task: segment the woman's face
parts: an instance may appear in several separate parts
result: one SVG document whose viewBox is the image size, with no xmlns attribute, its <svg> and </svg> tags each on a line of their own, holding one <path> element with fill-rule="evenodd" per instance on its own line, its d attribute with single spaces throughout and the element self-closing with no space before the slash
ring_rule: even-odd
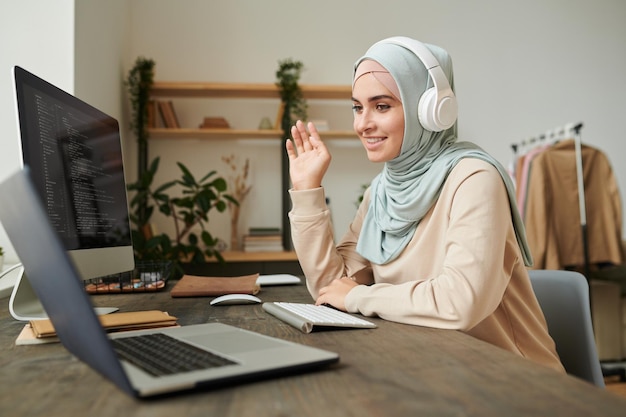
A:
<svg viewBox="0 0 626 417">
<path fill-rule="evenodd" d="M 404 111 L 401 101 L 393 96 L 391 92 L 370 73 L 367 73 L 357 79 L 353 88 L 353 105 L 354 121 L 353 126 L 367 152 L 368 159 L 373 162 L 387 162 L 400 155 L 404 132 Z"/>
</svg>

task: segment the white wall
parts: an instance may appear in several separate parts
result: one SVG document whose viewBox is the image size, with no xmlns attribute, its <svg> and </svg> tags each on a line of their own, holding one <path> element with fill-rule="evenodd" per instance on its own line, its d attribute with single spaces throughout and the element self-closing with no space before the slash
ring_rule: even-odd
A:
<svg viewBox="0 0 626 417">
<path fill-rule="evenodd" d="M 78 0 L 75 5 L 75 77 L 75 95 L 103 111 L 118 119 L 123 126 L 126 122 L 125 89 L 122 81 L 126 78 L 126 63 L 131 59 L 128 46 L 130 17 L 128 1 L 124 0 Z"/>
<path fill-rule="evenodd" d="M 15 65 L 19 65 L 39 76 L 125 122 L 125 95 L 122 83 L 126 70 L 124 64 L 129 61 L 127 41 L 130 15 L 127 0 L 110 0 L 103 2 L 96 0 L 53 0 L 26 0 L 22 1 L 8 1 L 0 3 L 0 37 L 2 44 L 0 59 L 0 180 L 18 168 L 20 160 L 18 130 L 14 105 L 14 89 L 10 69 Z M 17 258 L 4 232 L 0 226 L 0 246 L 7 248 L 7 262 L 16 262 Z"/>
<path fill-rule="evenodd" d="M 17 64 L 47 80 L 72 93 L 74 86 L 74 0 L 56 0 L 52 2 L 43 0 L 23 0 L 21 1 L 5 1 L 0 4 L 0 73 L 0 179 L 3 179 L 19 168 L 21 158 L 18 145 L 18 131 L 14 101 L 14 90 L 12 78 L 12 67 Z M 0 245 L 6 249 L 6 261 L 10 263 L 17 262 L 17 257 L 0 225 Z M 1 200 L 11 196 L 0 196 Z"/>
<path fill-rule="evenodd" d="M 626 66 L 626 3 L 618 0 L 542 0 L 514 1 L 490 0 L 473 1 L 397 0 L 384 3 L 370 0 L 321 0 L 310 2 L 289 0 L 259 1 L 254 0 L 206 1 L 132 0 L 131 55 L 150 57 L 156 61 L 156 80 L 174 81 L 274 82 L 278 61 L 289 57 L 302 61 L 306 67 L 301 83 L 349 84 L 353 62 L 375 41 L 391 35 L 405 35 L 442 46 L 451 53 L 455 66 L 455 80 L 460 106 L 459 130 L 461 139 L 475 141 L 502 162 L 507 164 L 512 156 L 510 144 L 570 122 L 584 121 L 583 140 L 605 151 L 612 159 L 620 185 L 626 188 L 626 166 L 620 160 L 626 149 L 622 136 L 621 116 L 626 114 L 626 82 L 622 71 Z M 254 183 L 252 193 L 244 203 L 244 228 L 249 225 L 280 226 L 279 175 L 278 165 L 281 146 L 277 141 L 255 145 L 251 142 L 159 141 L 151 143 L 151 156 L 162 155 L 163 182 L 176 172 L 175 161 L 185 162 L 199 175 L 211 169 L 224 172 L 220 157 L 234 151 L 252 160 Z M 329 142 L 335 155 L 325 186 L 331 201 L 336 229 L 342 234 L 353 214 L 360 184 L 368 181 L 381 168 L 368 162 L 359 146 L 346 146 L 345 142 Z M 204 116 L 224 116 L 237 127 L 254 127 L 263 115 L 273 116 L 271 105 L 257 115 L 250 107 L 248 118 L 233 113 L 223 101 L 199 105 L 175 101 L 183 125 L 196 126 Z M 228 238 L 228 218 L 212 220 L 211 230 L 221 237 Z M 351 126 L 350 102 L 333 112 L 344 112 L 344 129 Z"/>
<path fill-rule="evenodd" d="M 0 134 L 0 180 L 18 167 L 19 157 L 10 68 L 17 63 L 121 119 L 126 134 L 127 127 L 123 80 L 138 55 L 156 60 L 157 80 L 245 82 L 274 82 L 279 60 L 291 57 L 306 64 L 302 83 L 349 84 L 352 64 L 372 43 L 384 37 L 403 34 L 446 47 L 454 58 L 456 86 L 460 104 L 460 138 L 477 142 L 505 164 L 511 157 L 510 144 L 568 122 L 584 121 L 583 140 L 605 151 L 611 157 L 621 188 L 626 187 L 626 167 L 619 159 L 625 152 L 620 115 L 626 114 L 626 82 L 622 73 L 626 65 L 626 3 L 619 0 L 583 0 L 473 1 L 398 0 L 383 4 L 370 0 L 267 1 L 245 0 L 214 1 L 198 0 L 120 0 L 103 2 L 94 0 L 26 0 L 0 3 Z M 276 141 L 214 141 L 153 141 L 150 156 L 163 155 L 161 182 L 176 174 L 175 161 L 186 163 L 198 176 L 214 168 L 224 175 L 228 173 L 220 158 L 235 151 L 252 160 L 253 191 L 244 204 L 244 227 L 280 225 L 279 178 L 278 162 L 283 148 Z M 369 163 L 357 143 L 336 141 L 328 142 L 335 156 L 325 185 L 331 201 L 336 228 L 341 234 L 352 217 L 361 184 L 368 181 L 381 167 Z M 229 113 L 222 100 L 199 108 L 194 103 L 176 103 L 182 123 L 195 127 L 204 115 L 225 115 L 232 123 L 256 125 L 262 116 L 274 117 L 275 103 L 264 104 L 258 115 L 250 107 L 243 116 Z M 134 140 L 125 134 L 127 178 L 135 180 Z M 227 217 L 211 220 L 211 231 L 227 240 L 229 231 Z M 337 128 L 350 128 L 350 103 L 330 109 L 332 113 L 342 113 Z M 318 106 L 312 105 L 311 116 L 333 119 Z M 7 238 L 0 229 L 0 245 L 8 246 Z"/>
</svg>

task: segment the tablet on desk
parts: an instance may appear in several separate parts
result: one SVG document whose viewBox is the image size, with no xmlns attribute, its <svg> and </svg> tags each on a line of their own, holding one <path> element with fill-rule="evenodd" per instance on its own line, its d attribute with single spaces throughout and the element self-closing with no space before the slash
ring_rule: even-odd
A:
<svg viewBox="0 0 626 417">
<path fill-rule="evenodd" d="M 256 281 L 258 285 L 263 286 L 286 285 L 292 285 L 301 283 L 301 279 L 295 275 L 287 274 L 272 274 L 270 275 L 260 275 Z"/>
</svg>

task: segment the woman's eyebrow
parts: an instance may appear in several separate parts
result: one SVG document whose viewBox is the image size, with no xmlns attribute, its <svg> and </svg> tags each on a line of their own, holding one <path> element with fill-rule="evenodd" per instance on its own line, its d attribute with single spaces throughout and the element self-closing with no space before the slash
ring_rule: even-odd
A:
<svg viewBox="0 0 626 417">
<path fill-rule="evenodd" d="M 394 96 L 383 94 L 381 95 L 379 95 L 368 98 L 367 101 L 370 102 L 377 101 L 383 99 L 388 99 L 397 100 Z M 352 96 L 352 101 L 359 102 L 361 102 L 359 100 L 353 97 Z"/>
</svg>

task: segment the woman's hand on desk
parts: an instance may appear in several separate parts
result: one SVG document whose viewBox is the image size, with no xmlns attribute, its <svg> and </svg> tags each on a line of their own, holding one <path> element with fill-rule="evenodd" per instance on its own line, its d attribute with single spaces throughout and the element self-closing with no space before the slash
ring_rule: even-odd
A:
<svg viewBox="0 0 626 417">
<path fill-rule="evenodd" d="M 351 290 L 359 284 L 351 278 L 345 277 L 333 280 L 328 286 L 326 286 L 320 289 L 318 297 L 316 301 L 316 305 L 329 304 L 338 309 L 343 311 L 347 311 L 345 305 L 345 298 L 349 292 Z"/>
</svg>

